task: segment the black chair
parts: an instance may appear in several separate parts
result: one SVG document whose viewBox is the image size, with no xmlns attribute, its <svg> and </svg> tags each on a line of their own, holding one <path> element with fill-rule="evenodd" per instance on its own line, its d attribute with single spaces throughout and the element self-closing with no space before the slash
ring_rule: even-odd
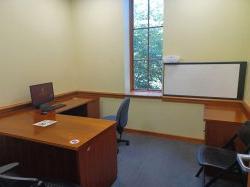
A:
<svg viewBox="0 0 250 187">
<path fill-rule="evenodd" d="M 121 104 L 116 115 L 112 115 L 106 116 L 102 119 L 113 120 L 117 122 L 117 131 L 119 134 L 119 138 L 117 140 L 118 143 L 123 142 L 127 144 L 125 145 L 129 145 L 130 144 L 129 140 L 126 140 L 122 139 L 122 134 L 124 130 L 124 128 L 127 124 L 128 118 L 128 109 L 129 111 L 130 97 L 129 99 L 128 97 L 124 99 Z"/>
<path fill-rule="evenodd" d="M 201 167 L 195 176 L 199 177 L 200 173 L 204 170 L 203 186 L 207 187 L 218 180 L 220 178 L 227 174 L 231 173 L 232 174 L 239 174 L 241 177 L 243 186 L 246 186 L 246 175 L 241 169 L 237 161 L 237 154 L 235 146 L 235 142 L 238 138 L 245 146 L 243 153 L 247 153 L 250 149 L 250 121 L 247 121 L 240 129 L 237 134 L 236 134 L 231 138 L 227 144 L 226 144 L 221 148 L 210 146 L 203 146 L 198 149 L 198 153 L 197 156 L 198 162 Z M 217 175 L 216 175 L 210 179 L 210 180 L 206 185 L 205 176 L 206 176 L 204 167 L 216 168 L 218 171 Z"/>
<path fill-rule="evenodd" d="M 72 184 L 67 182 L 47 180 L 42 180 L 35 178 L 26 178 L 22 177 L 12 176 L 6 173 L 8 172 L 20 164 L 18 163 L 12 163 L 10 164 L 5 165 L 1 167 L 0 168 L 0 187 L 81 187 L 78 185 Z"/>
</svg>

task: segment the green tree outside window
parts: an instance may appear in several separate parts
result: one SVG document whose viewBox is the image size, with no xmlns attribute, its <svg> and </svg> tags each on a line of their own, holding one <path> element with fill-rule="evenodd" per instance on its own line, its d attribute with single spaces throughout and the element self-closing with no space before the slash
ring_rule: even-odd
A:
<svg viewBox="0 0 250 187">
<path fill-rule="evenodd" d="M 133 4 L 133 31 L 132 35 L 133 39 L 133 54 L 134 90 L 162 90 L 162 62 L 163 40 L 163 22 L 164 16 L 163 12 L 164 8 L 164 4 L 163 0 L 132 0 Z"/>
</svg>

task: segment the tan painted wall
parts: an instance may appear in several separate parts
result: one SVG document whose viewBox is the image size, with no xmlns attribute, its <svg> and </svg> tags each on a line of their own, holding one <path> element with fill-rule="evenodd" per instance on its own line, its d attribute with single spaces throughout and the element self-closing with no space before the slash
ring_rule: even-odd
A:
<svg viewBox="0 0 250 187">
<path fill-rule="evenodd" d="M 245 96 L 244 100 L 249 104 L 250 107 L 250 13 L 249 11 L 248 21 L 249 19 L 248 24 L 248 41 L 247 39 L 248 43 L 248 63 L 247 78 L 245 85 Z M 250 10 L 250 0 L 248 6 L 249 8 Z"/>
<path fill-rule="evenodd" d="M 27 0 L 23 1 L 17 0 L 9 0 L 5 1 L 0 1 L 0 86 L 1 90 L 0 97 L 0 106 L 2 106 L 25 101 L 30 99 L 28 85 L 41 83 L 53 80 L 55 92 L 60 93 L 75 90 L 76 86 L 74 77 L 76 68 L 73 63 L 72 48 L 71 11 L 70 6 L 70 2 L 66 0 Z"/>
<path fill-rule="evenodd" d="M 126 33 L 124 22 L 123 5 L 126 0 L 71 0 L 72 4 L 65 0 L 39 0 L 35 1 L 29 0 L 24 1 L 11 0 L 0 2 L 0 85 L 1 89 L 0 100 L 0 106 L 10 104 L 29 99 L 28 86 L 40 82 L 53 81 L 57 93 L 78 89 L 94 91 L 125 92 L 124 54 L 126 50 L 124 37 Z M 166 26 L 164 44 L 165 42 L 164 54 L 179 54 L 184 61 L 210 61 L 233 60 L 246 60 L 248 56 L 249 43 L 247 38 L 249 34 L 249 0 L 165 0 L 165 12 Z M 203 138 L 203 123 L 202 119 L 203 109 L 202 105 L 176 103 L 162 102 L 158 100 L 138 99 L 132 99 L 129 120 L 129 128 L 139 129 L 197 138 Z M 103 98 L 101 102 L 101 113 L 104 115 L 116 112 L 120 100 Z M 249 91 L 246 91 L 246 98 L 249 98 Z"/>
<path fill-rule="evenodd" d="M 248 63 L 246 80 L 245 87 L 245 96 L 244 100 L 249 104 L 250 107 L 250 11 L 249 14 L 249 22 L 248 26 L 249 24 L 248 34 L 249 38 L 248 39 Z M 250 6 L 250 0 L 249 2 L 249 8 Z"/>
<path fill-rule="evenodd" d="M 166 0 L 166 17 L 165 42 L 165 54 L 176 54 L 181 56 L 183 61 L 242 61 L 250 61 L 250 1 L 246 0 L 241 0 L 237 1 L 231 0 L 212 0 L 208 1 L 204 0 Z M 250 73 L 248 73 L 246 79 L 245 96 L 245 100 L 250 102 Z"/>
<path fill-rule="evenodd" d="M 249 33 L 249 10 L 250 12 L 249 4 L 249 0 L 208 0 L 165 0 L 165 17 L 166 21 L 165 34 L 165 54 L 176 54 L 180 55 L 183 61 L 232 61 L 247 60 L 247 52 L 249 45 L 248 39 Z"/>
<path fill-rule="evenodd" d="M 250 64 L 250 56 L 248 58 L 248 65 L 246 77 L 245 90 L 244 102 L 245 100 L 249 105 L 250 107 L 250 66 L 249 68 Z M 250 54 L 250 52 L 248 53 Z"/>
<path fill-rule="evenodd" d="M 164 54 L 176 54 L 181 56 L 183 61 L 203 61 L 246 60 L 247 54 L 247 26 L 249 7 L 247 6 L 248 0 L 173 0 L 165 0 L 165 15 L 166 23 L 164 45 L 165 45 Z M 77 36 L 79 49 L 78 56 L 79 69 L 81 73 L 79 85 L 80 89 L 85 90 L 120 92 L 124 90 L 124 78 L 123 69 L 124 65 L 123 56 L 123 34 L 123 18 L 121 12 L 123 1 L 111 0 L 87 0 L 81 1 L 74 1 L 74 4 Z M 129 121 L 129 128 L 139 129 L 197 138 L 203 138 L 203 131 L 204 124 L 202 120 L 203 112 L 203 106 L 201 105 L 174 103 L 167 103 L 155 100 L 139 99 L 132 99 Z M 117 99 L 109 99 L 103 98 L 101 106 L 102 115 L 115 113 L 120 101 Z"/>
<path fill-rule="evenodd" d="M 73 0 L 73 11 L 76 28 L 76 43 L 78 47 L 78 67 L 80 72 L 79 77 L 79 85 L 81 89 L 86 90 L 116 92 L 124 92 L 124 74 L 123 55 L 124 51 L 123 42 L 124 44 L 123 33 L 122 0 Z"/>
<path fill-rule="evenodd" d="M 150 99 L 144 99 L 132 98 L 130 103 L 128 128 L 135 129 L 150 131 L 155 132 L 194 138 L 203 139 L 203 128 L 204 130 L 202 115 L 203 117 L 203 106 L 201 105 L 188 104 L 164 102 L 160 100 Z M 116 114 L 116 113 L 121 101 L 120 99 L 113 99 L 101 98 L 101 115 L 103 116 L 112 114 Z"/>
</svg>

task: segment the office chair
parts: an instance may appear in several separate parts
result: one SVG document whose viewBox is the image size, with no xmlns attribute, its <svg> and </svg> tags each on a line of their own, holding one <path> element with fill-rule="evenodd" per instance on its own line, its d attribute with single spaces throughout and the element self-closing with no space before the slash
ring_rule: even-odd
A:
<svg viewBox="0 0 250 187">
<path fill-rule="evenodd" d="M 59 181 L 53 181 L 45 180 L 47 181 L 36 179 L 38 178 L 28 178 L 12 176 L 5 173 L 8 172 L 20 164 L 18 163 L 12 163 L 0 167 L 0 187 L 80 187 L 80 186 L 73 184 L 65 182 Z"/>
<path fill-rule="evenodd" d="M 117 128 L 116 126 L 117 131 L 119 134 L 119 138 L 117 140 L 118 143 L 123 142 L 127 144 L 125 145 L 129 145 L 130 144 L 129 140 L 126 140 L 122 139 L 122 134 L 124 130 L 124 128 L 127 124 L 128 118 L 128 113 L 130 101 L 130 100 L 129 96 L 122 101 L 122 102 L 118 110 L 116 115 L 112 115 L 106 116 L 102 119 L 113 120 L 117 122 Z"/>
<path fill-rule="evenodd" d="M 242 185 L 245 187 L 246 185 L 246 174 L 242 171 L 240 166 L 237 161 L 237 154 L 235 146 L 235 142 L 238 138 L 245 146 L 243 153 L 248 153 L 250 149 L 250 121 L 247 121 L 233 137 L 221 148 L 210 146 L 206 146 L 206 145 L 199 148 L 197 154 L 197 158 L 198 162 L 201 167 L 195 176 L 199 177 L 200 174 L 204 169 L 203 186 L 208 187 L 226 174 L 232 173 L 235 174 L 239 174 L 241 177 L 242 181 Z M 216 176 L 212 177 L 212 178 L 206 185 L 205 176 L 205 171 L 204 167 L 217 168 L 219 171 Z"/>
</svg>

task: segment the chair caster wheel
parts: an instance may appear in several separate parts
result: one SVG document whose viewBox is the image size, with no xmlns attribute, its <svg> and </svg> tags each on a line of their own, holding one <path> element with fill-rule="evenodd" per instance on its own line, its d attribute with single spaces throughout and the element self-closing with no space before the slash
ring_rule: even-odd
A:
<svg viewBox="0 0 250 187">
<path fill-rule="evenodd" d="M 128 142 L 126 142 L 126 145 L 129 146 L 131 144 Z"/>
</svg>

